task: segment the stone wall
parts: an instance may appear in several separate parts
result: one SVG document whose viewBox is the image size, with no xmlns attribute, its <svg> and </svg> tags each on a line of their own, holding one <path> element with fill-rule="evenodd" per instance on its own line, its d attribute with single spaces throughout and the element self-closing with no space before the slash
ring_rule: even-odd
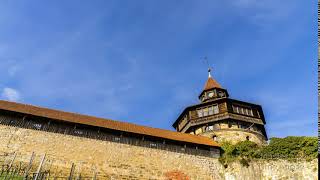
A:
<svg viewBox="0 0 320 180">
<path fill-rule="evenodd" d="M 246 141 L 248 137 L 250 141 L 254 142 L 259 145 L 267 143 L 266 142 L 263 136 L 257 133 L 245 131 L 238 128 L 238 129 L 225 128 L 225 129 L 216 130 L 212 131 L 205 132 L 200 135 L 204 136 L 209 137 L 214 139 L 215 141 L 220 142 L 226 141 L 230 142 L 234 144 L 241 141 Z M 216 138 L 212 138 L 215 136 L 216 136 Z"/>
<path fill-rule="evenodd" d="M 57 167 L 56 173 L 64 169 L 64 174 L 68 176 L 72 162 L 76 164 L 76 167 L 81 167 L 80 171 L 83 175 L 93 175 L 93 169 L 98 172 L 98 176 L 102 176 L 113 177 L 117 179 L 121 177 L 132 179 L 162 179 L 171 174 L 180 173 L 194 179 L 209 179 L 213 176 L 210 164 L 218 165 L 217 159 L 208 157 L 191 155 L 143 147 L 85 138 L 47 132 L 0 125 L 0 153 L 9 153 L 18 152 L 19 156 L 24 156 L 23 160 L 27 162 L 32 152 L 41 155 L 47 153 L 47 159 L 51 159 L 53 167 Z"/>
<path fill-rule="evenodd" d="M 205 179 L 203 180 L 218 179 L 241 179 L 245 180 L 250 179 L 317 179 L 317 161 L 307 162 L 267 161 L 255 161 L 250 163 L 249 167 L 245 167 L 238 163 L 231 164 L 226 168 L 220 164 L 217 158 L 204 157 L 162 150 L 98 140 L 91 139 L 47 132 L 0 125 L 0 155 L 14 152 L 18 153 L 16 162 L 20 161 L 28 162 L 30 155 L 34 152 L 39 156 L 46 153 L 46 159 L 50 160 L 45 163 L 44 169 L 49 168 L 54 173 L 68 175 L 72 163 L 76 164 L 75 175 L 81 172 L 82 176 L 89 176 L 96 172 L 98 179 L 167 179 L 181 177 L 188 179 Z"/>
</svg>

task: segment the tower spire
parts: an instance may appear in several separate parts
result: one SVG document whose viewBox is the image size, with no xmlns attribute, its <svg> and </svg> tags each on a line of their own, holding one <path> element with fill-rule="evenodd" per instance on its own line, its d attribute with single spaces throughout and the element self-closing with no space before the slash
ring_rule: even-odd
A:
<svg viewBox="0 0 320 180">
<path fill-rule="evenodd" d="M 209 89 L 216 88 L 221 88 L 220 84 L 213 79 L 211 73 L 212 69 L 209 64 L 209 62 L 207 56 L 206 56 L 203 58 L 206 64 L 207 64 L 208 70 L 208 79 L 204 87 L 204 91 Z"/>
<path fill-rule="evenodd" d="M 208 57 L 206 56 L 205 55 L 204 60 L 208 67 L 208 78 L 211 78 L 211 68 L 209 64 Z"/>
<path fill-rule="evenodd" d="M 208 78 L 212 78 L 211 73 L 212 69 L 209 64 L 209 62 L 207 56 L 206 57 L 205 55 L 204 60 L 208 67 Z"/>
</svg>

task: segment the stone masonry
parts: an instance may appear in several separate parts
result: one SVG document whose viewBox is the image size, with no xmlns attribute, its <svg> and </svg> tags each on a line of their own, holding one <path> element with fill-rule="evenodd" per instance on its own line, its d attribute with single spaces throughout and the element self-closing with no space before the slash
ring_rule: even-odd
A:
<svg viewBox="0 0 320 180">
<path fill-rule="evenodd" d="M 76 164 L 75 174 L 81 173 L 82 176 L 89 176 L 96 172 L 98 179 L 198 179 L 204 180 L 223 179 L 233 180 L 262 179 L 317 179 L 317 161 L 307 162 L 265 161 L 257 161 L 251 162 L 249 167 L 243 167 L 238 163 L 234 163 L 226 168 L 221 165 L 217 158 L 198 156 L 162 150 L 117 143 L 113 142 L 97 140 L 47 132 L 0 125 L 0 155 L 15 152 L 17 153 L 20 161 L 28 162 L 31 153 L 34 152 L 39 155 L 46 153 L 49 161 L 44 168 L 50 168 L 51 172 L 68 175 L 72 163 Z"/>
</svg>

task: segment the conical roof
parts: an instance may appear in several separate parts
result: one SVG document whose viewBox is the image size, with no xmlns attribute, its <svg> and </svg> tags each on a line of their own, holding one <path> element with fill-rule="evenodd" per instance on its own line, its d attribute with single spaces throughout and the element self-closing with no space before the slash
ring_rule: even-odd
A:
<svg viewBox="0 0 320 180">
<path fill-rule="evenodd" d="M 207 90 L 214 88 L 222 88 L 220 84 L 209 75 L 208 79 L 204 87 L 204 91 Z"/>
</svg>

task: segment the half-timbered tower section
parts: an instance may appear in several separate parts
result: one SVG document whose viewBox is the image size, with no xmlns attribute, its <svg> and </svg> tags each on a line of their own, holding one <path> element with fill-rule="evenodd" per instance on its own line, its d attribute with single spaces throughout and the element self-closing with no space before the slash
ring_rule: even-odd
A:
<svg viewBox="0 0 320 180">
<path fill-rule="evenodd" d="M 263 114 L 262 107 L 258 105 L 229 98 L 229 95 L 227 90 L 221 87 L 219 83 L 212 78 L 209 69 L 209 76 L 203 90 L 199 96 L 200 103 L 198 104 L 187 107 L 181 114 L 174 123 L 173 126 L 178 132 L 206 136 L 211 138 L 219 142 L 224 141 L 228 141 L 235 143 L 240 141 L 249 140 L 261 144 L 266 143 L 267 135 L 264 126 L 266 122 Z"/>
</svg>

